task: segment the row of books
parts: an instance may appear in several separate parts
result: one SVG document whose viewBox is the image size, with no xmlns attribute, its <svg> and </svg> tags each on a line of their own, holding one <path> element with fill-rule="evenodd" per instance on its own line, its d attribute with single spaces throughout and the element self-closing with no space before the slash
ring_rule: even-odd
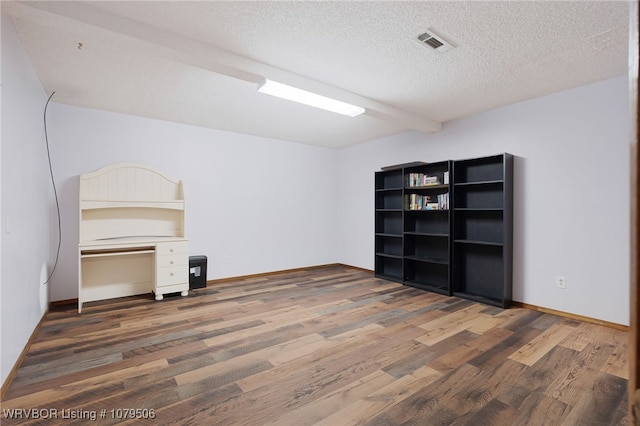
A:
<svg viewBox="0 0 640 426">
<path fill-rule="evenodd" d="M 414 194 L 405 195 L 405 210 L 445 210 L 449 209 L 449 193 L 445 193 L 441 194 L 438 194 L 435 202 L 430 199 L 432 198 L 428 195 Z"/>
<path fill-rule="evenodd" d="M 406 179 L 405 186 L 408 187 L 417 187 L 437 185 L 441 183 L 439 178 L 436 176 L 429 175 L 421 173 L 410 173 L 406 175 Z"/>
<path fill-rule="evenodd" d="M 437 198 L 438 202 L 439 209 L 449 209 L 449 193 L 447 192 L 448 193 L 439 194 Z"/>
</svg>

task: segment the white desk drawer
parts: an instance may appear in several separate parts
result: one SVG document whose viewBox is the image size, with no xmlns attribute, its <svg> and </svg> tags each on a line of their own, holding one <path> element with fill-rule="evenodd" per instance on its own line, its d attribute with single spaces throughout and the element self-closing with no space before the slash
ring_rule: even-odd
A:
<svg viewBox="0 0 640 426">
<path fill-rule="evenodd" d="M 170 267 L 174 267 L 183 265 L 186 269 L 188 264 L 188 256 L 182 252 L 178 254 L 160 255 L 156 257 L 156 267 L 159 268 Z"/>
<path fill-rule="evenodd" d="M 183 254 L 188 255 L 188 241 L 182 242 L 168 242 L 158 243 L 156 246 L 156 255 L 165 255 L 182 253 Z"/>
<path fill-rule="evenodd" d="M 186 265 L 181 265 L 174 267 L 168 267 L 158 268 L 156 271 L 156 283 L 157 287 L 176 284 L 184 283 L 188 282 L 188 269 Z"/>
</svg>

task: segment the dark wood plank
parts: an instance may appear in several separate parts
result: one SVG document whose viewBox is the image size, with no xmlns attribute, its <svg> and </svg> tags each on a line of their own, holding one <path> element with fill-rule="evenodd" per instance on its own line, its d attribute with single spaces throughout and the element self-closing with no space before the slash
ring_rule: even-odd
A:
<svg viewBox="0 0 640 426">
<path fill-rule="evenodd" d="M 579 424 L 587 426 L 592 425 L 594 426 L 608 424 L 623 424 L 626 414 L 626 406 L 620 407 L 620 401 L 625 399 L 627 382 L 621 378 L 604 373 L 598 373 L 595 378 L 590 392 L 586 392 L 582 394 L 567 417 L 567 424 Z"/>
</svg>

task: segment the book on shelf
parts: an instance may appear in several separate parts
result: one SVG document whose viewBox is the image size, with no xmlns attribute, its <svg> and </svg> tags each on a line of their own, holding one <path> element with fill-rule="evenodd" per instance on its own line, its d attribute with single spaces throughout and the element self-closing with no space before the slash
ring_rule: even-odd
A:
<svg viewBox="0 0 640 426">
<path fill-rule="evenodd" d="M 449 208 L 449 193 L 447 192 L 448 193 L 439 194 L 437 197 L 437 201 L 438 207 L 439 209 L 448 210 Z"/>
<path fill-rule="evenodd" d="M 437 185 L 441 184 L 439 177 L 437 176 L 428 175 L 423 173 L 410 173 L 406 175 L 406 187 L 420 187 Z"/>
<path fill-rule="evenodd" d="M 405 195 L 405 210 L 422 210 L 426 209 L 427 204 L 430 202 L 431 198 L 429 195 L 413 194 Z"/>
<path fill-rule="evenodd" d="M 405 195 L 405 210 L 413 211 L 416 210 L 449 210 L 449 192 L 446 193 L 438 194 L 435 201 L 430 200 L 432 197 L 428 195 L 416 194 L 409 194 Z"/>
</svg>

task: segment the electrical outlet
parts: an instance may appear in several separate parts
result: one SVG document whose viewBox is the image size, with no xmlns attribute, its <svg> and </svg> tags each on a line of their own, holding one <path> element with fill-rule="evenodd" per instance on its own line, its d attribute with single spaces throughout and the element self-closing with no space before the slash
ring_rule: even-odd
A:
<svg viewBox="0 0 640 426">
<path fill-rule="evenodd" d="M 556 287 L 559 289 L 567 289 L 567 284 L 566 277 L 562 276 L 556 276 L 555 283 L 556 281 Z"/>
</svg>

